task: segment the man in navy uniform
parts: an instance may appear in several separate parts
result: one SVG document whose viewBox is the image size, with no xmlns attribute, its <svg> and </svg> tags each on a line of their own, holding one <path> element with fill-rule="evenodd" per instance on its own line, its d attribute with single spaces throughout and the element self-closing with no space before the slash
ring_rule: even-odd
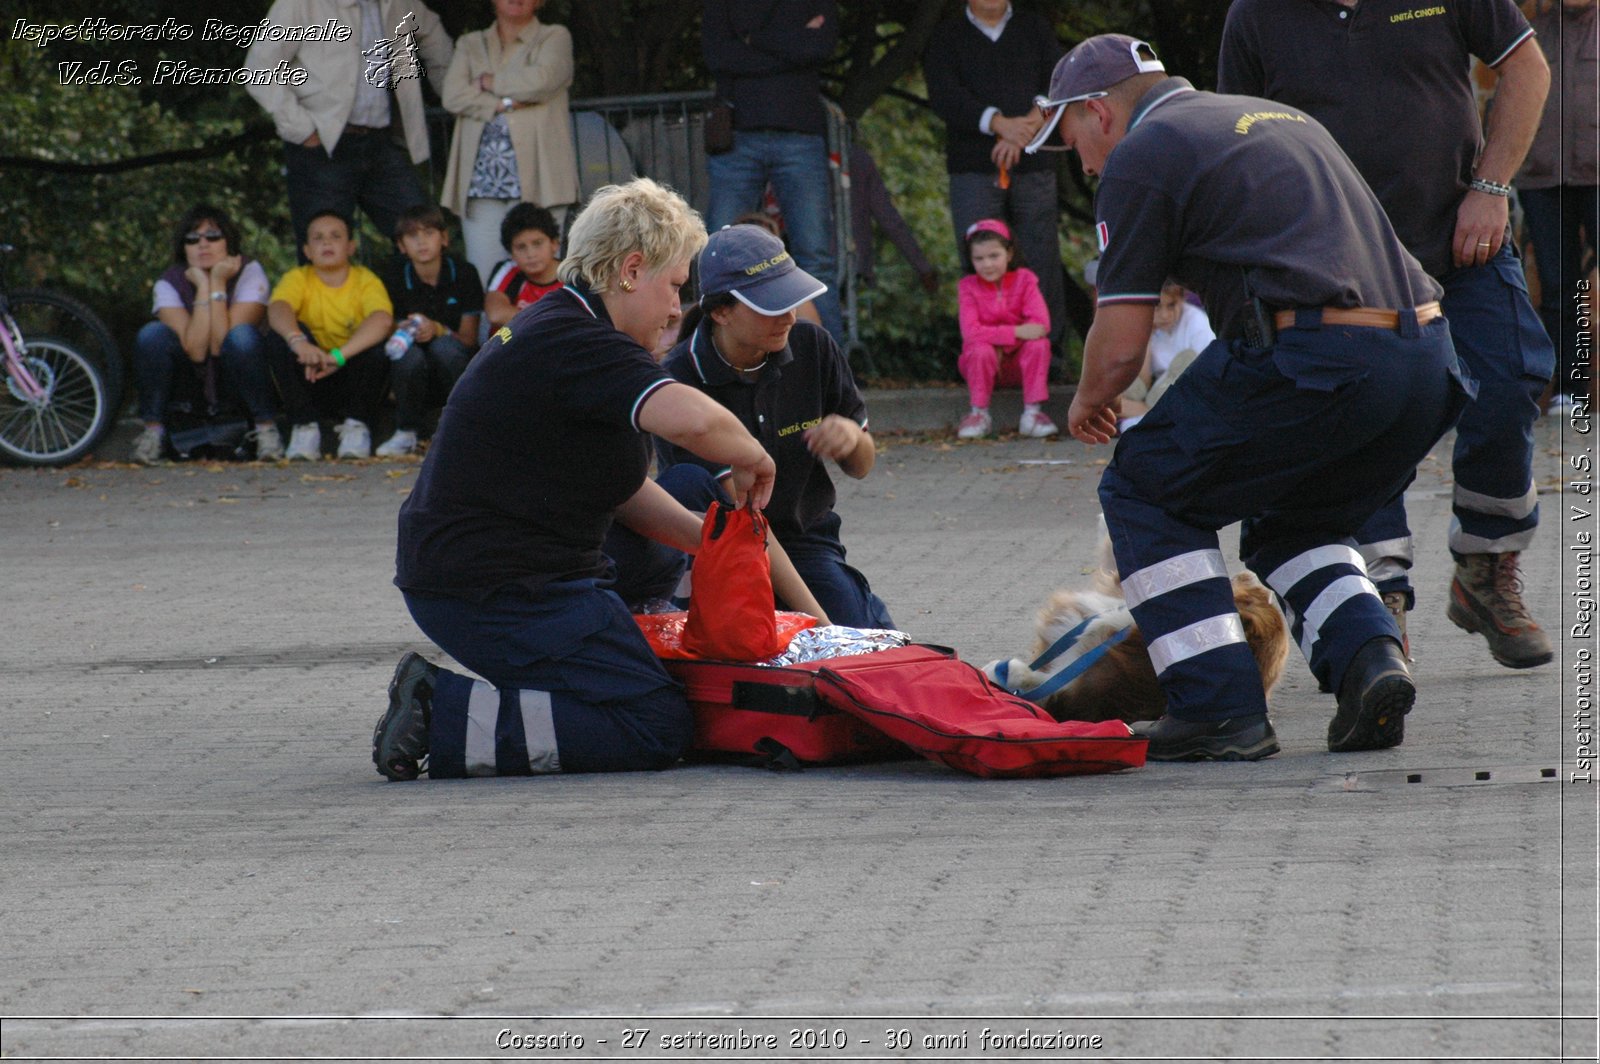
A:
<svg viewBox="0 0 1600 1064">
<path fill-rule="evenodd" d="M 1124 591 L 1167 698 L 1167 715 L 1143 726 L 1152 760 L 1259 759 L 1278 751 L 1258 669 L 1246 643 L 1216 531 L 1240 519 L 1243 561 L 1277 592 L 1315 677 L 1338 698 L 1327 746 L 1337 752 L 1399 745 L 1416 692 L 1401 651 L 1398 628 L 1367 576 L 1352 535 L 1379 505 L 1410 482 L 1416 464 L 1457 418 L 1465 393 L 1434 281 L 1402 246 L 1373 194 L 1324 128 L 1303 112 L 1261 99 L 1199 92 L 1164 69 L 1144 41 L 1104 34 L 1079 43 L 1054 69 L 1037 151 L 1058 127 L 1061 141 L 1100 182 L 1096 203 L 1100 254 L 1096 319 L 1086 341 L 1083 376 L 1067 419 L 1072 435 L 1088 443 L 1108 443 L 1116 432 L 1119 396 L 1141 367 L 1162 285 L 1170 277 L 1200 293 L 1219 335 L 1138 425 L 1121 438 L 1099 489 Z"/>
<path fill-rule="evenodd" d="M 1404 244 L 1445 290 L 1441 301 L 1462 366 L 1478 383 L 1478 395 L 1460 417 L 1452 464 L 1455 481 L 1449 547 L 1456 562 L 1447 614 L 1458 627 L 1485 635 L 1493 658 L 1510 668 L 1526 668 L 1552 661 L 1552 645 L 1522 601 L 1518 556 L 1531 543 L 1539 517 L 1532 465 L 1538 401 L 1554 370 L 1554 349 L 1531 302 L 1508 224 L 1510 185 L 1537 131 L 1549 82 L 1548 66 L 1515 0 L 1460 0 L 1448 5 L 1421 6 L 1390 0 L 1235 0 L 1228 13 L 1219 63 L 1219 91 L 1264 96 L 1303 110 L 1326 126 L 1376 193 Z M 1408 573 L 1414 550 L 1402 497 L 1396 494 L 1356 535 L 1370 574 L 1404 632 L 1404 613 L 1415 603 Z M 1469 71 L 1473 55 L 1494 69 L 1499 77 L 1484 135 Z"/>
</svg>

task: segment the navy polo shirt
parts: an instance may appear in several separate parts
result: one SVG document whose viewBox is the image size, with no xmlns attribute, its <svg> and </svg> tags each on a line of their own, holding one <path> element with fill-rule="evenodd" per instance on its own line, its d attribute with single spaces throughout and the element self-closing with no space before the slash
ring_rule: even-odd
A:
<svg viewBox="0 0 1600 1064">
<path fill-rule="evenodd" d="M 617 507 L 639 490 L 647 474 L 650 455 L 649 437 L 638 429 L 638 413 L 647 398 L 672 383 L 646 350 L 613 326 L 598 295 L 569 286 L 542 299 L 488 339 L 453 389 L 413 490 L 400 509 L 396 584 L 403 589 L 482 600 L 503 585 L 516 583 L 535 590 L 550 582 L 601 576 L 605 567 L 601 545 Z"/>
<path fill-rule="evenodd" d="M 703 322 L 690 339 L 677 345 L 666 358 L 663 368 L 676 379 L 700 390 L 734 413 L 774 460 L 776 475 L 772 497 L 765 513 L 781 543 L 786 535 L 807 532 L 833 511 L 837 493 L 824 462 L 808 452 L 803 433 L 831 413 L 843 416 L 866 428 L 866 406 L 844 356 L 830 335 L 818 326 L 802 320 L 792 328 L 786 348 L 772 354 L 752 381 L 743 381 L 714 348 L 709 322 Z M 657 440 L 662 466 L 686 462 L 698 464 L 721 476 L 728 468 L 707 462 L 667 441 Z"/>
<path fill-rule="evenodd" d="M 1239 337 L 1247 301 L 1246 276 L 1252 293 L 1271 308 L 1334 306 L 1410 307 L 1439 298 L 1443 291 L 1402 247 L 1377 200 L 1328 131 L 1304 113 L 1264 99 L 1198 92 L 1183 77 L 1163 78 L 1142 97 L 1131 115 L 1127 133 L 1106 159 L 1096 200 L 1101 248 L 1098 303 L 1157 303 L 1163 282 L 1170 276 L 1200 293 L 1219 337 Z"/>
<path fill-rule="evenodd" d="M 1513 0 L 1363 0 L 1351 9 L 1330 0 L 1235 0 L 1228 12 L 1219 59 L 1219 91 L 1266 97 L 1299 108 L 1324 124 L 1374 190 L 1405 245 L 1436 278 L 1453 269 L 1451 250 L 1457 210 L 1484 139 L 1470 73 L 1471 56 L 1494 67 L 1534 33 Z"/>
<path fill-rule="evenodd" d="M 482 313 L 484 292 L 479 274 L 472 265 L 447 254 L 441 257 L 439 277 L 436 283 L 431 285 L 422 281 L 409 259 L 401 255 L 391 260 L 381 277 L 394 307 L 394 316 L 397 320 L 414 313 L 420 313 L 444 325 L 452 331 L 459 329 L 463 316 Z"/>
</svg>

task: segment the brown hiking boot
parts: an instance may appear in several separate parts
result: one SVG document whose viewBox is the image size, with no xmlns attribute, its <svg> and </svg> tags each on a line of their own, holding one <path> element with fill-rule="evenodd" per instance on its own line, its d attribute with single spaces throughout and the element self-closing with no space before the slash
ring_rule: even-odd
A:
<svg viewBox="0 0 1600 1064">
<path fill-rule="evenodd" d="M 1399 632 L 1402 655 L 1407 662 L 1414 661 L 1410 653 L 1406 619 L 1408 594 L 1402 590 L 1382 593 L 1381 598 L 1384 605 L 1390 612 L 1398 628 Z"/>
<path fill-rule="evenodd" d="M 1548 663 L 1554 658 L 1549 638 L 1532 619 L 1521 598 L 1522 584 L 1518 567 L 1519 553 L 1465 555 L 1455 568 L 1447 617 L 1463 630 L 1484 634 L 1495 661 L 1511 668 L 1528 668 Z"/>
</svg>

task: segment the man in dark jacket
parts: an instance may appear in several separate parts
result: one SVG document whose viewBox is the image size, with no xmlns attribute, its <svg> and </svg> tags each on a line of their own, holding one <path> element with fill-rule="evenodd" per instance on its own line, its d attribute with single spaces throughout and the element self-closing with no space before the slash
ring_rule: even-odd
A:
<svg viewBox="0 0 1600 1064">
<path fill-rule="evenodd" d="M 710 199 L 707 222 L 712 233 L 759 206 L 766 186 L 771 182 L 784 217 L 791 252 L 801 268 L 830 286 L 815 302 L 824 326 L 839 343 L 844 340 L 844 325 L 837 293 L 839 275 L 826 136 L 826 114 L 820 90 L 818 70 L 830 59 L 838 42 L 839 16 L 835 0 L 705 0 L 703 16 L 703 51 L 719 97 L 734 105 L 732 150 L 709 156 Z"/>
<path fill-rule="evenodd" d="M 1021 153 L 1041 125 L 1034 98 L 1046 90 L 1061 50 L 1051 25 L 1037 13 L 1015 10 L 1007 0 L 967 0 L 964 12 L 937 27 L 924 55 L 924 73 L 932 106 L 947 125 L 946 146 L 950 209 L 958 259 L 969 273 L 964 237 L 970 225 L 983 218 L 1002 218 L 1011 225 L 1024 264 L 1037 273 L 1050 316 L 1050 341 L 1057 348 L 1065 325 L 1062 272 L 1057 223 L 1057 184 L 1053 156 Z"/>
</svg>

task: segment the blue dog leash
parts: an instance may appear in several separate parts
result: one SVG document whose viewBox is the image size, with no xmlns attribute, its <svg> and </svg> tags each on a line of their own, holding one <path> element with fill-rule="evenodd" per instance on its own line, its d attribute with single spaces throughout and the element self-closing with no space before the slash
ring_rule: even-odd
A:
<svg viewBox="0 0 1600 1064">
<path fill-rule="evenodd" d="M 1091 668 L 1113 647 L 1127 637 L 1131 630 L 1130 626 L 1120 630 L 1099 645 L 1093 648 L 1041 685 L 1027 692 L 1016 691 L 1009 682 L 1009 660 L 996 666 L 996 677 L 1002 687 L 1012 694 L 1038 704 L 1069 684 Z M 1088 627 L 1102 615 L 1096 614 L 1086 618 L 1059 638 L 1027 667 L 1035 672 L 1045 666 L 1076 644 Z"/>
</svg>

